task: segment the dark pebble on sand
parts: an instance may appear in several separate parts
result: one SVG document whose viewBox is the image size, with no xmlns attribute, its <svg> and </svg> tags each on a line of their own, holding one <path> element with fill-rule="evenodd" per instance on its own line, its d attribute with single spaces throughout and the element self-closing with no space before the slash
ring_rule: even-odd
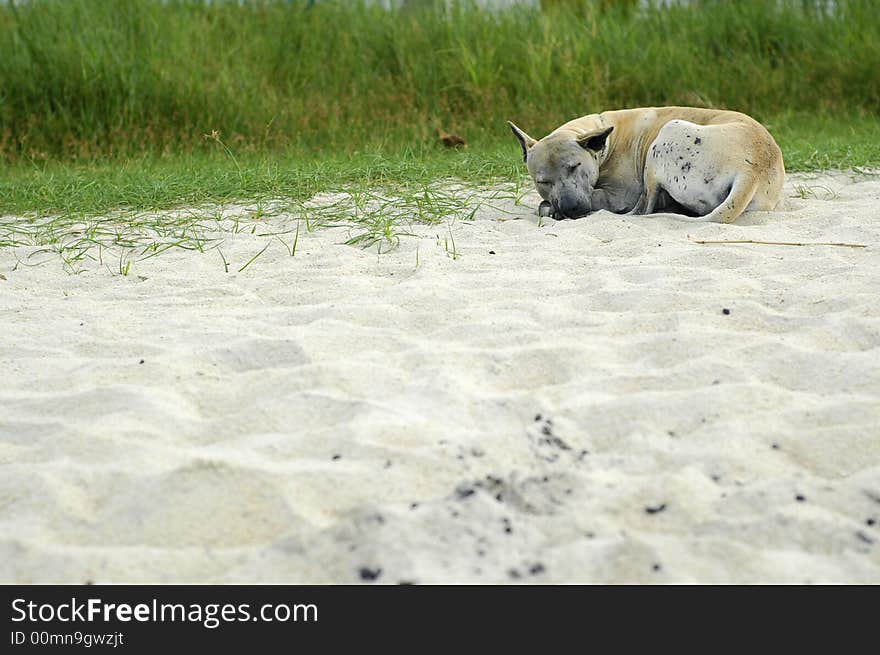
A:
<svg viewBox="0 0 880 655">
<path fill-rule="evenodd" d="M 539 412 L 539 414 L 536 414 L 534 419 L 536 422 L 542 420 L 542 416 Z"/>
<path fill-rule="evenodd" d="M 340 454 L 335 454 L 332 456 L 332 460 L 335 461 L 336 461 L 342 458 Z"/>
<path fill-rule="evenodd" d="M 490 249 L 489 254 L 494 255 L 496 254 L 495 251 L 491 250 Z"/>
<path fill-rule="evenodd" d="M 722 311 L 723 315 L 730 315 L 730 309 L 726 308 L 723 308 Z"/>
<path fill-rule="evenodd" d="M 534 575 L 538 575 L 545 572 L 545 566 L 541 563 L 536 563 L 531 566 L 529 570 L 530 574 Z"/>
<path fill-rule="evenodd" d="M 771 446 L 771 448 L 775 450 L 779 450 L 780 448 L 779 444 L 777 443 L 773 443 Z"/>
<path fill-rule="evenodd" d="M 474 495 L 475 491 L 472 487 L 462 485 L 456 488 L 456 494 L 459 499 L 464 499 Z"/>
<path fill-rule="evenodd" d="M 410 508 L 411 510 L 415 510 L 419 505 L 419 503 L 415 502 L 414 502 L 410 504 Z"/>
<path fill-rule="evenodd" d="M 869 526 L 873 526 L 876 524 L 876 520 L 873 518 L 868 518 L 865 523 Z"/>
<path fill-rule="evenodd" d="M 140 359 L 139 362 L 139 364 L 144 364 L 145 362 L 145 360 L 144 359 Z"/>
<path fill-rule="evenodd" d="M 373 581 L 379 578 L 382 572 L 382 568 L 371 569 L 367 567 L 361 567 L 359 570 L 359 575 L 361 579 L 365 581 Z"/>
<path fill-rule="evenodd" d="M 649 514 L 654 514 L 659 513 L 665 510 L 667 506 L 665 503 L 655 506 L 645 506 L 645 512 Z"/>
<path fill-rule="evenodd" d="M 652 565 L 652 570 L 655 572 L 659 572 L 662 568 L 662 566 L 658 563 L 656 563 Z"/>
<path fill-rule="evenodd" d="M 806 499 L 804 495 L 798 494 L 797 496 L 796 494 L 795 500 L 798 502 L 805 502 Z"/>
</svg>

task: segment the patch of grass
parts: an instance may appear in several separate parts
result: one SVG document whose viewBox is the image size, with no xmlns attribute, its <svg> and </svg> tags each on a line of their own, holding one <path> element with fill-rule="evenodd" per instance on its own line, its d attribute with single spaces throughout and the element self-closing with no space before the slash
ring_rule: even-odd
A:
<svg viewBox="0 0 880 655">
<path fill-rule="evenodd" d="M 404 154 L 390 160 L 371 152 L 353 160 L 342 158 L 288 162 L 250 157 L 243 160 L 214 156 L 139 161 L 124 172 L 113 166 L 45 164 L 43 168 L 14 165 L 0 170 L 0 190 L 7 187 L 19 203 L 13 213 L 0 214 L 0 247 L 26 247 L 24 265 L 37 264 L 59 257 L 68 271 L 78 272 L 96 264 L 118 274 L 128 275 L 131 262 L 152 258 L 174 248 L 203 252 L 215 249 L 225 271 L 244 272 L 276 240 L 294 257 L 302 229 L 308 232 L 324 227 L 339 226 L 348 228 L 348 245 L 373 248 L 379 253 L 394 249 L 415 224 L 453 226 L 457 220 L 471 221 L 481 206 L 497 207 L 496 201 L 519 201 L 529 188 L 524 182 L 517 157 L 502 157 L 500 152 L 486 161 L 473 154 L 435 153 L 435 157 Z M 228 234 L 249 233 L 267 241 L 251 259 L 234 268 L 220 248 Z M 505 184 L 488 189 L 478 184 L 491 181 Z M 453 258 L 458 257 L 450 230 Z M 119 262 L 115 268 L 107 264 L 109 258 Z"/>
<path fill-rule="evenodd" d="M 197 152 L 204 147 L 204 135 L 219 134 L 237 157 L 246 152 L 353 153 L 368 147 L 391 151 L 433 143 L 440 127 L 475 142 L 497 139 L 505 132 L 504 119 L 513 119 L 531 133 L 545 133 L 567 118 L 612 107 L 678 104 L 735 108 L 766 121 L 790 109 L 830 117 L 876 117 L 880 99 L 880 13 L 874 0 L 736 0 L 694 0 L 687 5 L 634 9 L 631 2 L 568 0 L 491 12 L 464 2 L 422 2 L 394 11 L 349 0 L 266 0 L 257 2 L 172 0 L 32 0 L 0 6 L 0 159 L 86 159 Z"/>
</svg>

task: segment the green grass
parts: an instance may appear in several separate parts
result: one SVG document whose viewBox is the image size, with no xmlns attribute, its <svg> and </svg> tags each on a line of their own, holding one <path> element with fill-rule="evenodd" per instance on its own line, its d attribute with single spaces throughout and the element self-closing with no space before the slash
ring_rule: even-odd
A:
<svg viewBox="0 0 880 655">
<path fill-rule="evenodd" d="M 139 0 L 32 0 L 22 5 L 2 4 L 0 14 L 0 159 L 89 159 L 200 151 L 206 135 L 217 129 L 233 151 L 339 153 L 374 148 L 397 150 L 433 143 L 438 126 L 474 142 L 498 141 L 509 117 L 533 133 L 544 133 L 568 117 L 623 106 L 679 104 L 736 108 L 765 122 L 787 111 L 831 117 L 876 117 L 880 101 L 880 17 L 875 0 L 836 0 L 833 14 L 817 10 L 827 2 L 804 0 L 696 0 L 689 5 L 633 11 L 624 3 L 572 0 L 551 11 L 525 7 L 497 12 L 480 11 L 464 2 L 447 11 L 445 1 L 394 12 L 348 0 L 319 0 L 310 10 L 304 1 L 214 2 Z"/>
</svg>

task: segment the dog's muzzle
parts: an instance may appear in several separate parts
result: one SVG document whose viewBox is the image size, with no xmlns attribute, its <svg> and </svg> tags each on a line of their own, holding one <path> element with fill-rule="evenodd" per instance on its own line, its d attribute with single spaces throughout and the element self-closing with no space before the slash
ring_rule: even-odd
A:
<svg viewBox="0 0 880 655">
<path fill-rule="evenodd" d="M 539 217 L 551 217 L 557 220 L 580 218 L 590 213 L 589 208 L 585 209 L 577 203 L 552 203 L 545 200 L 539 205 L 538 212 Z"/>
</svg>

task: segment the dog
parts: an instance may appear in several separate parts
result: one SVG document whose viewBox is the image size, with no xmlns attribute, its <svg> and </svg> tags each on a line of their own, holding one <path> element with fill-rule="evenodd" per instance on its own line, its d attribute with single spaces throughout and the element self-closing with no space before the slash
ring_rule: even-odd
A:
<svg viewBox="0 0 880 655">
<path fill-rule="evenodd" d="M 602 209 L 620 214 L 642 215 L 665 209 L 678 219 L 731 223 L 745 211 L 772 210 L 780 202 L 785 176 L 782 152 L 766 128 L 749 116 L 734 111 L 684 107 L 651 107 L 609 111 L 585 116 L 566 123 L 540 140 L 533 139 L 512 122 L 508 124 L 521 145 L 524 161 L 542 199 L 538 214 L 558 219 L 577 218 Z"/>
</svg>

